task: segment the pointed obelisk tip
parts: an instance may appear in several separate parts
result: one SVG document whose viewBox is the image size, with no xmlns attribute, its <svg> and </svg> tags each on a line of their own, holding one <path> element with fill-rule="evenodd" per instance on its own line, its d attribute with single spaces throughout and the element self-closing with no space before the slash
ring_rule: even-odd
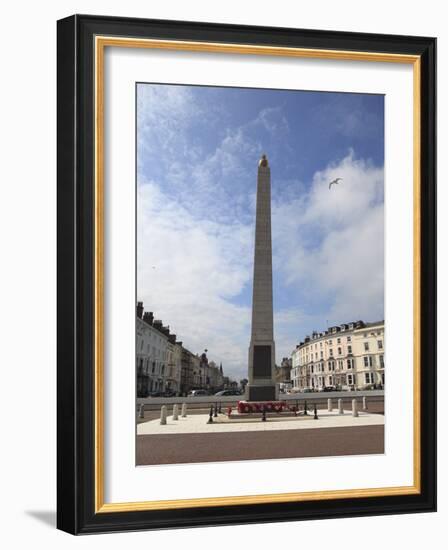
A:
<svg viewBox="0 0 448 550">
<path fill-rule="evenodd" d="M 259 162 L 259 167 L 268 167 L 268 161 L 266 155 L 267 154 L 262 154 L 262 156 Z"/>
</svg>

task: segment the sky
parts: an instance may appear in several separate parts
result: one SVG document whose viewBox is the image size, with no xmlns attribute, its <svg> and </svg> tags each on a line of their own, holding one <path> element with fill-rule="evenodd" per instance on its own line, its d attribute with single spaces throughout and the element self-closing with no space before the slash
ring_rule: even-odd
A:
<svg viewBox="0 0 448 550">
<path fill-rule="evenodd" d="M 384 319 L 384 99 L 382 95 L 170 85 L 138 83 L 137 91 L 137 299 L 143 301 L 146 311 L 152 311 L 195 354 L 207 349 L 209 359 L 223 364 L 224 373 L 238 380 L 247 376 L 247 366 L 251 313 L 257 163 L 263 152 L 268 156 L 271 172 L 274 324 L 277 365 L 310 332 L 358 319 L 369 321 Z M 329 190 L 329 182 L 336 178 L 343 179 Z"/>
</svg>

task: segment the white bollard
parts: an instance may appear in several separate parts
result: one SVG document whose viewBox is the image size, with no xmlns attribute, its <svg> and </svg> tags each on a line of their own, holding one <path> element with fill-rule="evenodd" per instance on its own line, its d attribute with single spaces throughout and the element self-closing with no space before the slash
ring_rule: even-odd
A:
<svg viewBox="0 0 448 550">
<path fill-rule="evenodd" d="M 184 419 L 185 418 L 187 417 L 187 404 L 185 402 L 182 404 L 182 408 L 181 415 Z"/>
<path fill-rule="evenodd" d="M 327 404 L 328 412 L 332 412 L 333 409 L 332 404 L 332 399 L 329 398 L 327 401 Z"/>
<path fill-rule="evenodd" d="M 363 398 L 362 405 L 362 409 L 365 411 L 369 410 L 368 409 L 365 395 Z"/>
<path fill-rule="evenodd" d="M 340 414 L 344 414 L 342 399 L 338 399 L 338 413 Z"/>
<path fill-rule="evenodd" d="M 139 417 L 140 419 L 144 419 L 144 406 L 145 405 L 141 404 L 139 410 Z"/>
<path fill-rule="evenodd" d="M 352 416 L 354 417 L 358 417 L 358 414 L 357 403 L 356 399 L 353 399 L 352 402 Z"/>
<path fill-rule="evenodd" d="M 161 408 L 160 424 L 162 425 L 166 425 L 167 423 L 167 409 L 166 405 L 163 405 Z"/>
<path fill-rule="evenodd" d="M 173 406 L 173 416 L 172 414 L 173 420 L 178 420 L 178 406 L 179 405 L 175 404 Z"/>
</svg>

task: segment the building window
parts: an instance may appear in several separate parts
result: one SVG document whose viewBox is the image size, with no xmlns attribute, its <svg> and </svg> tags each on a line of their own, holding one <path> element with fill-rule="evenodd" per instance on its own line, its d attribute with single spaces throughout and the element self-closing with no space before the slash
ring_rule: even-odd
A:
<svg viewBox="0 0 448 550">
<path fill-rule="evenodd" d="M 378 340 L 377 345 L 378 343 L 378 349 L 383 349 L 383 344 L 382 340 Z"/>
<path fill-rule="evenodd" d="M 338 347 L 338 355 L 342 355 L 342 348 L 340 347 Z"/>
<path fill-rule="evenodd" d="M 343 368 L 343 362 L 342 360 L 338 360 L 338 367 L 341 371 Z"/>
<path fill-rule="evenodd" d="M 323 358 L 323 351 L 321 351 L 320 354 L 320 358 Z"/>
<path fill-rule="evenodd" d="M 333 354 L 333 349 L 330 349 L 329 352 L 329 353 L 332 358 Z"/>
<path fill-rule="evenodd" d="M 351 336 L 347 336 L 347 342 L 351 342 Z"/>
<path fill-rule="evenodd" d="M 352 354 L 352 347 L 350 344 L 347 348 L 348 352 L 348 354 Z"/>
<path fill-rule="evenodd" d="M 348 374 L 347 377 L 347 381 L 348 385 L 354 385 L 354 375 L 352 374 Z"/>
<path fill-rule="evenodd" d="M 347 362 L 347 369 L 352 369 L 353 367 L 353 361 L 352 359 L 348 359 Z"/>
<path fill-rule="evenodd" d="M 374 374 L 369 372 L 367 373 L 365 373 L 365 383 L 368 384 L 373 384 L 374 382 Z"/>
<path fill-rule="evenodd" d="M 380 368 L 384 368 L 384 355 L 380 354 L 382 355 L 379 355 Z"/>
<path fill-rule="evenodd" d="M 337 344 L 340 344 L 341 342 L 341 338 L 337 338 Z"/>
<path fill-rule="evenodd" d="M 372 356 L 364 356 L 364 367 L 372 367 L 373 365 L 373 360 Z"/>
<path fill-rule="evenodd" d="M 369 344 L 368 342 L 364 342 L 364 349 L 365 351 L 369 351 Z"/>
</svg>

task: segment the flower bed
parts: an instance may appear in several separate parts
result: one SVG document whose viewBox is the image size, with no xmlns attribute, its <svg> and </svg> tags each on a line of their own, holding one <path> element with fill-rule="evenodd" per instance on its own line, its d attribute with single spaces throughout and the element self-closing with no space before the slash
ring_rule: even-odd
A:
<svg viewBox="0 0 448 550">
<path fill-rule="evenodd" d="M 267 401 L 263 402 L 247 401 L 239 401 L 237 406 L 237 410 L 239 414 L 250 413 L 262 413 L 264 409 L 267 412 L 275 412 L 279 413 L 286 410 L 290 410 L 286 402 L 282 401 Z"/>
</svg>

